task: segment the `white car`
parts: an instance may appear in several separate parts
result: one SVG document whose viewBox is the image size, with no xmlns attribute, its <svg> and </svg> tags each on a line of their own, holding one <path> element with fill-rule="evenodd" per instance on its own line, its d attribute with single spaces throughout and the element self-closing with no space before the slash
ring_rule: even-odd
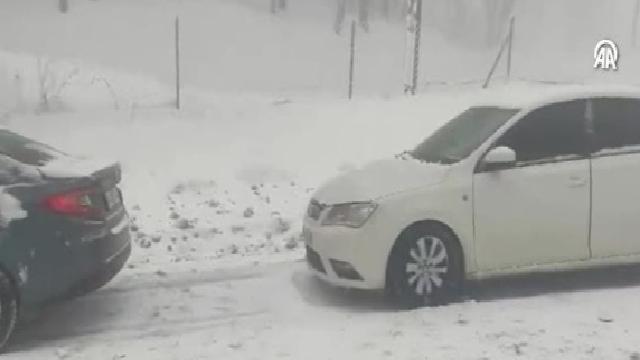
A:
<svg viewBox="0 0 640 360">
<path fill-rule="evenodd" d="M 400 157 L 378 161 L 329 181 L 314 194 L 304 220 L 303 235 L 307 249 L 307 260 L 314 273 L 331 284 L 347 288 L 384 289 L 410 306 L 441 304 L 450 300 L 466 279 L 479 279 L 537 271 L 554 271 L 640 262 L 640 93 L 633 91 L 581 91 L 537 100 L 471 107 L 444 125 L 413 150 Z"/>
</svg>

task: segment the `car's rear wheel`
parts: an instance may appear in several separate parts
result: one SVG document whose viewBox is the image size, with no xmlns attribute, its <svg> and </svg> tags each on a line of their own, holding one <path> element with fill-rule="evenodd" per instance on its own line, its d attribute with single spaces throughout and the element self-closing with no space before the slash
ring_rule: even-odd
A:
<svg viewBox="0 0 640 360">
<path fill-rule="evenodd" d="M 11 280 L 4 272 L 0 271 L 0 352 L 4 349 L 14 330 L 18 317 L 18 299 L 16 290 Z"/>
<path fill-rule="evenodd" d="M 389 260 L 388 283 L 388 290 L 394 299 L 404 306 L 411 307 L 443 305 L 451 301 L 459 292 L 462 282 L 463 275 L 462 254 L 456 238 L 447 228 L 436 224 L 426 223 L 412 226 L 403 232 L 394 247 Z"/>
</svg>

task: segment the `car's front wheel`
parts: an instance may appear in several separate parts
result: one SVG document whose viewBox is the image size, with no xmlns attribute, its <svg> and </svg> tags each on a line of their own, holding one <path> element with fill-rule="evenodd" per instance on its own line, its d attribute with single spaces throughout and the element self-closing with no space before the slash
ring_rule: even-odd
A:
<svg viewBox="0 0 640 360">
<path fill-rule="evenodd" d="M 18 317 L 18 300 L 15 288 L 11 280 L 4 272 L 0 271 L 0 352 L 4 349 L 14 330 Z"/>
<path fill-rule="evenodd" d="M 436 224 L 425 223 L 415 225 L 405 230 L 396 243 L 389 260 L 388 284 L 390 295 L 402 305 L 410 307 L 441 305 L 447 303 L 459 292 L 463 276 L 462 255 L 457 241 L 454 235 L 444 227 Z"/>
</svg>

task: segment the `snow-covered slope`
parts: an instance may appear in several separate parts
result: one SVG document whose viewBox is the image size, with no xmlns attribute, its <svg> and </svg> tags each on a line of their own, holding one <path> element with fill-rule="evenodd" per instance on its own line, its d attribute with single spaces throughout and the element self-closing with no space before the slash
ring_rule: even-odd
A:
<svg viewBox="0 0 640 360">
<path fill-rule="evenodd" d="M 13 52 L 25 52 L 46 58 L 61 59 L 77 59 L 135 74 L 139 73 L 171 85 L 174 79 L 174 17 L 180 15 L 183 81 L 186 87 L 197 87 L 215 91 L 242 93 L 255 92 L 281 95 L 305 93 L 346 93 L 348 61 L 348 43 L 346 35 L 339 36 L 332 32 L 329 6 L 325 6 L 326 21 L 307 22 L 285 13 L 275 17 L 266 12 L 237 4 L 232 1 L 208 0 L 175 1 L 169 0 L 156 1 L 142 0 L 79 1 L 71 3 L 71 12 L 65 15 L 58 14 L 53 4 L 35 0 L 13 1 L 0 3 L 0 47 Z M 398 93 L 401 89 L 403 33 L 401 28 L 380 24 L 375 33 L 361 37 L 358 45 L 359 55 L 357 80 L 359 93 L 374 88 L 378 92 Z"/>
<path fill-rule="evenodd" d="M 339 36 L 332 31 L 334 1 L 321 2 L 308 0 L 290 1 L 290 11 L 273 16 L 266 11 L 267 1 L 247 0 L 238 1 L 220 0 L 126 0 L 72 1 L 69 14 L 58 14 L 53 1 L 27 0 L 7 0 L 0 3 L 0 50 L 31 54 L 40 58 L 85 63 L 151 78 L 170 86 L 174 80 L 174 19 L 177 14 L 181 17 L 182 80 L 185 87 L 228 93 L 255 93 L 283 96 L 306 94 L 328 94 L 341 97 L 346 95 L 348 60 L 348 37 L 346 32 Z M 569 82 L 616 82 L 637 83 L 640 76 L 638 49 L 631 43 L 633 0 L 617 0 L 609 2 L 570 0 L 561 2 L 517 1 L 514 11 L 516 18 L 512 75 L 516 78 Z M 483 32 L 483 22 L 467 20 L 459 22 L 459 41 L 426 22 L 424 29 L 420 73 L 421 90 L 429 84 L 484 80 L 498 48 L 485 48 L 478 39 Z M 397 18 L 387 21 L 375 18 L 368 33 L 360 32 L 357 38 L 355 88 L 356 96 L 382 95 L 387 96 L 400 95 L 403 86 L 405 33 L 401 22 Z M 621 70 L 616 73 L 595 72 L 592 68 L 593 45 L 602 38 L 613 38 L 621 48 Z M 503 78 L 504 70 L 502 63 L 496 75 Z M 0 84 L 3 73 L 0 60 Z"/>
</svg>

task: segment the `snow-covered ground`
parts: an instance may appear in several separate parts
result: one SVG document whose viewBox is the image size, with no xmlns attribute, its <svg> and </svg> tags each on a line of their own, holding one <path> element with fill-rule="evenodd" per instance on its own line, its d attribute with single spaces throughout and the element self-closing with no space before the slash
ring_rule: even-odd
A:
<svg viewBox="0 0 640 360">
<path fill-rule="evenodd" d="M 410 148 L 461 109 L 489 95 L 525 96 L 548 91 L 549 87 L 516 82 L 504 88 L 499 77 L 490 92 L 479 93 L 476 81 L 483 78 L 497 50 L 449 43 L 441 34 L 426 31 L 421 76 L 422 94 L 413 98 L 398 96 L 402 88 L 404 33 L 399 23 L 375 20 L 370 33 L 359 36 L 355 101 L 345 100 L 347 36 L 331 32 L 332 7 L 316 0 L 290 0 L 291 12 L 271 17 L 258 0 L 126 0 L 72 1 L 70 14 L 57 15 L 53 1 L 9 0 L 0 3 L 0 124 L 72 153 L 119 160 L 123 166 L 122 190 L 133 221 L 134 251 L 129 265 L 112 284 L 90 296 L 57 306 L 18 334 L 10 359 L 298 359 L 387 358 L 410 359 L 476 359 L 547 358 L 640 359 L 637 326 L 640 314 L 634 300 L 640 293 L 640 279 L 634 274 L 609 273 L 492 285 L 470 293 L 470 299 L 447 307 L 400 312 L 386 306 L 378 294 L 344 292 L 321 285 L 306 272 L 299 237 L 301 219 L 311 193 L 328 178 L 380 157 L 388 157 Z M 514 77 L 540 80 L 637 83 L 632 65 L 639 54 L 629 45 L 627 19 L 609 26 L 596 15 L 622 19 L 633 2 L 621 1 L 615 9 L 593 1 L 579 0 L 575 4 L 589 3 L 582 17 L 567 21 L 566 8 L 540 7 L 538 2 L 519 2 L 514 61 Z M 591 69 L 593 44 L 600 36 L 613 36 L 624 49 L 620 72 L 599 74 Z M 175 15 L 180 15 L 183 35 L 183 108 L 174 111 L 172 28 Z M 472 85 L 435 87 L 434 83 L 470 81 Z M 539 30 L 564 29 L 563 34 Z"/>
<path fill-rule="evenodd" d="M 236 268 L 232 270 L 202 269 L 198 271 L 174 271 L 168 274 L 146 275 L 123 274 L 108 288 L 73 302 L 50 309 L 49 313 L 17 334 L 13 350 L 6 358 L 19 360 L 34 359 L 173 359 L 177 360 L 216 359 L 450 359 L 454 360 L 503 359 L 638 359 L 640 355 L 639 335 L 637 330 L 640 314 L 636 299 L 640 295 L 638 269 L 630 273 L 601 273 L 555 276 L 550 278 L 486 285 L 462 302 L 443 307 L 406 311 L 395 310 L 384 303 L 378 294 L 342 291 L 327 287 L 310 276 L 302 262 Z"/>
</svg>

